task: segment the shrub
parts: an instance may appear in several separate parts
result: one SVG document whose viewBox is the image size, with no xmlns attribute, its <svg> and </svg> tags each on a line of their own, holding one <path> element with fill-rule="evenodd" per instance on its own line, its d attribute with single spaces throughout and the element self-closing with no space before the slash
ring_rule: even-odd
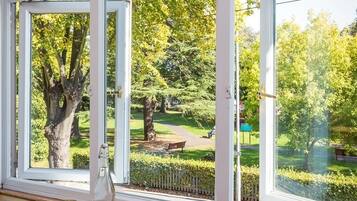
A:
<svg viewBox="0 0 357 201">
<path fill-rule="evenodd" d="M 38 132 L 34 132 L 33 136 L 31 140 L 31 157 L 35 162 L 41 161 L 47 158 L 48 154 L 48 142 L 43 133 Z"/>
<path fill-rule="evenodd" d="M 289 189 L 295 189 L 295 195 L 306 197 L 315 200 L 336 201 L 355 200 L 357 197 L 357 176 L 347 176 L 340 174 L 333 174 L 323 175 L 301 172 L 295 170 L 289 169 L 284 169 L 278 171 L 279 188 L 289 193 Z"/>
<path fill-rule="evenodd" d="M 186 104 L 181 106 L 181 110 L 183 111 L 183 115 L 187 117 L 191 117 L 197 124 L 201 126 L 204 125 L 214 125 L 215 123 L 215 102 L 213 101 L 194 101 L 196 102 L 188 103 Z"/>
<path fill-rule="evenodd" d="M 31 156 L 32 160 L 37 161 L 35 162 L 40 161 L 46 159 L 48 155 L 48 144 L 47 140 L 44 135 L 44 129 L 46 122 L 46 107 L 44 102 L 43 99 L 42 93 L 36 91 L 36 93 L 33 93 L 32 97 L 31 97 L 33 101 L 32 100 L 31 121 L 31 128 L 32 132 L 31 143 Z"/>
<path fill-rule="evenodd" d="M 163 158 L 158 156 L 154 156 L 146 154 L 132 153 L 130 164 L 130 179 L 132 184 L 143 187 L 148 188 L 166 189 L 191 193 L 203 194 L 213 196 L 214 190 L 214 175 L 215 171 L 214 162 L 191 160 L 186 160 L 169 157 Z M 282 169 L 278 171 L 279 189 L 288 192 L 290 188 L 298 191 L 294 194 L 317 200 L 336 201 L 354 200 L 357 196 L 357 176 L 346 176 L 338 174 L 323 175 L 301 172 L 290 169 Z M 242 166 L 242 198 L 249 198 L 258 199 L 259 195 L 259 168 L 255 167 L 246 167 Z M 88 168 L 89 162 L 88 153 L 85 152 L 81 153 L 77 153 L 73 155 L 73 168 Z M 110 165 L 113 165 L 113 156 L 111 155 Z"/>
</svg>

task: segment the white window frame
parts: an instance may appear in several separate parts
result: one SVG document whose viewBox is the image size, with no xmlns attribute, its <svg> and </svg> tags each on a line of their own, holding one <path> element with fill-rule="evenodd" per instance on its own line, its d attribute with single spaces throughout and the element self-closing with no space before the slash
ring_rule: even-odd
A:
<svg viewBox="0 0 357 201">
<path fill-rule="evenodd" d="M 265 201 L 310 201 L 312 200 L 280 191 L 275 188 L 276 168 L 277 153 L 276 150 L 276 134 L 277 130 L 276 125 L 276 100 L 272 98 L 264 98 L 260 100 L 260 115 L 259 119 L 260 123 L 260 147 L 259 151 L 260 163 L 260 171 L 259 194 L 260 200 Z M 276 55 L 276 24 L 275 20 L 276 10 L 276 0 L 261 0 L 260 11 L 260 57 L 260 89 L 269 94 L 276 94 L 276 65 L 275 61 Z"/>
<path fill-rule="evenodd" d="M 40 168 L 31 168 L 30 165 L 30 155 L 29 157 L 31 141 L 30 137 L 31 135 L 31 117 L 30 113 L 31 109 L 31 68 L 32 70 L 31 61 L 31 44 L 32 36 L 31 14 L 74 13 L 90 13 L 90 2 L 84 2 L 22 2 L 20 6 L 20 57 L 19 106 L 19 169 L 18 167 L 19 178 L 24 179 L 47 180 L 78 181 L 89 181 L 89 170 L 60 169 Z M 111 2 L 108 6 L 110 12 L 116 12 L 119 17 L 122 7 L 121 2 Z M 121 29 L 117 29 L 119 33 L 121 33 Z M 119 20 L 117 20 L 117 25 L 119 25 Z M 95 125 L 92 121 L 91 126 Z M 118 62 L 121 59 L 117 59 Z M 116 132 L 118 135 L 120 132 Z"/>
<path fill-rule="evenodd" d="M 234 142 L 233 138 L 234 130 L 234 89 L 235 85 L 234 81 L 235 71 L 235 11 L 234 0 L 217 1 L 217 16 L 216 20 L 217 28 L 216 81 L 216 130 L 217 128 L 216 143 L 215 176 L 215 200 L 222 200 L 233 201 L 234 195 L 234 158 Z M 95 128 L 96 130 L 91 131 L 91 161 L 95 160 L 100 146 L 104 142 L 105 120 L 105 113 L 103 109 L 106 105 L 105 97 L 101 96 L 106 87 L 102 84 L 105 83 L 105 69 L 96 67 L 101 66 L 105 66 L 105 55 L 106 49 L 105 45 L 106 28 L 105 30 L 106 1 L 98 0 L 91 0 L 91 46 L 93 51 L 91 51 L 91 61 L 96 77 L 91 89 L 93 98 L 90 103 L 96 103 L 97 107 L 93 113 L 93 118 L 99 126 Z M 91 162 L 91 192 L 94 192 L 94 185 L 96 182 L 96 174 L 92 170 L 98 170 L 98 164 Z M 117 199 L 123 198 L 119 195 Z"/>
<path fill-rule="evenodd" d="M 90 119 L 91 123 L 97 125 L 90 128 L 90 136 L 91 140 L 90 147 L 91 150 L 90 155 L 90 186 L 92 197 L 95 193 L 95 186 L 97 179 L 97 173 L 99 169 L 98 153 L 101 145 L 105 142 L 106 130 L 106 110 L 107 106 L 106 95 L 106 64 L 106 51 L 106 37 L 107 25 L 106 27 L 107 10 L 110 6 L 111 1 L 101 0 L 91 0 L 90 3 L 91 10 L 90 15 L 90 30 L 91 36 L 90 45 L 91 49 L 90 54 L 91 78 L 91 97 L 90 102 L 92 110 Z M 129 157 L 130 151 L 130 130 L 129 126 L 130 112 L 130 108 L 131 66 L 131 11 L 132 5 L 131 1 L 116 1 L 120 6 L 117 15 L 116 25 L 118 29 L 116 33 L 117 43 L 116 50 L 117 54 L 116 65 L 116 88 L 121 90 L 121 97 L 115 97 L 115 126 L 115 131 L 116 135 L 115 144 L 114 169 L 115 177 L 114 179 L 116 183 L 129 183 L 129 167 L 130 161 Z"/>
<path fill-rule="evenodd" d="M 15 170 L 11 164 L 15 164 L 16 157 L 15 141 L 10 140 L 16 135 L 15 124 L 16 122 L 10 120 L 15 119 L 16 111 L 16 94 L 12 93 L 15 89 L 16 74 L 15 69 L 15 65 L 16 59 L 14 54 L 15 50 L 15 37 L 9 37 L 15 35 L 15 17 L 15 9 L 14 4 L 15 0 L 5 0 L 0 2 L 0 13 L 3 13 L 0 17 L 1 33 L 0 32 L 1 45 L 4 49 L 0 51 L 1 64 L 0 71 L 1 81 L 0 85 L 1 87 L 0 91 L 1 99 L 0 104 L 1 109 L 0 126 L 1 133 L 0 138 L 0 157 L 1 161 L 6 161 L 0 168 L 0 183 L 3 185 L 9 175 L 15 175 Z"/>
<path fill-rule="evenodd" d="M 234 126 L 234 101 L 235 97 L 234 92 L 235 84 L 234 80 L 235 72 L 235 5 L 234 0 L 218 1 L 216 3 L 216 31 L 216 111 L 216 133 L 215 143 L 216 147 L 215 160 L 215 200 L 222 200 L 233 201 L 234 197 Z"/>
<path fill-rule="evenodd" d="M 116 3 L 120 4 L 116 17 L 116 27 L 121 27 L 116 32 L 117 45 L 116 46 L 116 72 L 115 70 L 116 83 L 115 83 L 117 90 L 121 90 L 121 96 L 115 96 L 115 130 L 114 165 L 115 183 L 129 183 L 130 179 L 130 128 L 129 124 L 130 118 L 131 90 L 131 2 L 121 1 Z"/>
<path fill-rule="evenodd" d="M 34 181 L 13 177 L 9 170 L 3 171 L 7 175 L 1 174 L 4 179 L 4 188 L 12 190 L 63 199 L 92 200 L 98 169 L 98 159 L 97 155 L 100 146 L 104 141 L 106 126 L 105 108 L 106 104 L 105 70 L 99 66 L 105 66 L 105 34 L 106 2 L 102 0 L 90 0 L 90 6 L 81 6 L 81 8 L 72 5 L 70 10 L 79 12 L 84 8 L 90 9 L 91 27 L 90 53 L 91 61 L 91 121 L 90 136 L 91 140 L 90 147 L 90 191 L 82 190 Z M 234 15 L 234 0 L 217 1 L 217 54 L 216 107 L 217 115 L 216 126 L 217 131 L 216 140 L 216 168 L 215 191 L 215 200 L 222 200 L 233 201 L 234 183 L 233 160 L 234 104 Z M 116 195 L 116 200 L 126 201 L 143 200 L 185 200 L 185 198 L 164 197 L 143 193 L 133 193 L 121 192 Z M 1 126 L 8 125 L 13 125 L 15 112 L 10 109 L 4 110 L 4 107 L 9 108 L 10 97 L 5 99 L 1 99 L 1 110 L 6 112 L 1 114 L 2 118 L 6 117 Z M 36 9 L 48 12 L 52 9 L 54 11 L 70 2 L 38 2 Z M 1 80 L 1 84 L 8 83 L 9 87 L 1 87 L 6 91 L 0 91 L 1 95 L 15 92 L 15 87 L 12 71 L 7 71 L 2 77 L 9 76 L 9 81 Z M 123 89 L 127 95 L 121 101 L 126 103 L 125 109 L 128 114 L 130 101 L 130 76 L 122 81 Z M 131 2 L 129 8 L 126 8 L 125 16 L 130 18 L 125 23 L 126 29 L 120 37 L 125 36 L 126 40 L 130 36 L 131 22 Z M 125 66 L 130 68 L 130 37 L 125 44 L 120 44 L 129 50 L 123 57 Z M 10 128 L 1 133 L 3 142 L 11 142 L 15 128 Z M 123 154 L 119 154 L 119 161 L 128 159 L 126 155 L 129 151 L 129 136 L 126 136 L 127 140 L 123 146 Z M 11 157 L 11 147 L 6 147 L 1 155 L 2 159 Z M 22 82 L 20 95 L 25 98 L 30 96 L 25 87 Z M 116 175 L 126 175 L 125 167 L 129 168 L 127 163 L 124 168 L 115 170 Z M 2 36 L 3 41 L 8 41 L 11 37 L 10 29 Z M 1 163 L 1 169 L 8 169 L 12 167 L 10 162 Z M 2 11 L 15 0 L 4 0 Z M 9 19 L 2 19 L 2 29 L 10 24 Z M 4 49 L 13 48 L 15 44 L 7 44 L 0 47 Z M 23 115 L 20 120 L 23 125 L 30 117 Z M 22 177 L 27 170 L 24 162 L 21 166 Z M 1 69 L 10 68 L 3 60 L 1 64 Z M 21 31 L 23 39 L 30 36 L 26 32 Z M 29 52 L 24 51 L 20 55 L 29 58 Z M 6 13 L 1 12 L 1 16 L 8 16 L 10 11 L 6 9 Z M 3 58 L 12 58 L 2 51 Z M 29 28 L 29 19 L 23 23 Z M 26 111 L 26 105 L 23 105 L 21 111 Z M 123 73 L 126 75 L 130 75 L 130 70 Z M 49 10 L 49 4 L 56 6 Z M 25 143 L 20 150 L 25 151 Z M 23 11 L 24 18 L 29 14 Z M 20 68 L 26 67 L 25 62 Z M 22 127 L 22 133 L 26 127 Z M 23 137 L 22 141 L 28 140 Z M 27 66 L 31 62 L 27 61 Z M 24 75 L 28 78 L 28 73 Z M 22 157 L 26 157 L 22 152 Z"/>
</svg>

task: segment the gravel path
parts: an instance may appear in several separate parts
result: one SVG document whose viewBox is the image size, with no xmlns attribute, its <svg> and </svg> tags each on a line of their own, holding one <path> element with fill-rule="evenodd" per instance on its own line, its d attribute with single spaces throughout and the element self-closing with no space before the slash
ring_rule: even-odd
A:
<svg viewBox="0 0 357 201">
<path fill-rule="evenodd" d="M 164 125 L 174 132 L 176 134 L 183 138 L 186 142 L 186 147 L 193 147 L 208 146 L 213 147 L 215 143 L 213 142 L 215 141 L 207 138 L 200 137 L 188 131 L 184 128 L 180 126 L 165 123 L 162 125 Z"/>
</svg>

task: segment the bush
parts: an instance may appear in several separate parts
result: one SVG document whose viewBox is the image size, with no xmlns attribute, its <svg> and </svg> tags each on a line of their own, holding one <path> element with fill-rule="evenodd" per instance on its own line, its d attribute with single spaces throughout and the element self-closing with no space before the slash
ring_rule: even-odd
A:
<svg viewBox="0 0 357 201">
<path fill-rule="evenodd" d="M 177 191 L 192 193 L 203 194 L 213 196 L 215 179 L 214 177 L 215 171 L 214 162 L 205 161 L 187 160 L 169 157 L 163 158 L 158 156 L 154 156 L 146 154 L 132 153 L 130 164 L 130 179 L 132 184 L 143 187 L 148 188 L 167 189 Z M 320 175 L 302 172 L 290 169 L 282 169 L 278 171 L 279 189 L 287 192 L 292 188 L 298 190 L 297 195 L 317 200 L 336 201 L 354 200 L 357 196 L 357 177 L 353 176 L 335 175 Z M 255 167 L 246 167 L 242 166 L 242 198 L 253 198 L 258 199 L 259 195 L 259 168 Z M 73 168 L 88 168 L 89 162 L 88 153 L 77 153 L 73 155 Z M 113 165 L 113 155 L 111 155 L 110 165 Z M 162 181 L 167 181 L 163 185 Z"/>
<path fill-rule="evenodd" d="M 48 155 L 48 144 L 47 140 L 44 135 L 44 128 L 46 124 L 46 106 L 43 100 L 43 97 L 41 92 L 36 91 L 36 93 L 33 93 L 32 97 L 31 124 L 32 135 L 31 138 L 31 159 L 37 162 L 46 159 Z"/>
<path fill-rule="evenodd" d="M 187 117 L 191 117 L 199 126 L 206 125 L 210 125 L 210 126 L 215 124 L 215 102 L 213 101 L 194 101 L 196 102 L 188 103 L 186 104 L 181 106 L 181 110 L 183 111 L 183 115 Z"/>
<path fill-rule="evenodd" d="M 41 161 L 47 158 L 48 154 L 48 142 L 43 133 L 35 133 L 34 131 L 34 135 L 32 137 L 31 142 L 32 146 L 31 147 L 31 158 L 36 162 Z"/>
<path fill-rule="evenodd" d="M 284 169 L 278 171 L 279 188 L 289 193 L 289 189 L 295 189 L 295 195 L 306 197 L 315 200 L 336 201 L 355 200 L 357 197 L 357 176 L 347 176 L 340 174 L 334 174 L 322 175 L 303 172 L 296 171 L 291 169 Z"/>
</svg>

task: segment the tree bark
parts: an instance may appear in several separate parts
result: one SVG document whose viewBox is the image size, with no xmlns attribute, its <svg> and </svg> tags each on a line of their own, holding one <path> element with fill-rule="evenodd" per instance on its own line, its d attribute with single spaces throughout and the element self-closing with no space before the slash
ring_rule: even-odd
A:
<svg viewBox="0 0 357 201">
<path fill-rule="evenodd" d="M 156 133 L 154 129 L 153 116 L 155 105 L 156 105 L 155 101 L 154 101 L 147 97 L 146 98 L 145 96 L 143 105 L 144 125 L 144 140 L 149 141 L 155 141 L 156 139 Z"/>
<path fill-rule="evenodd" d="M 63 90 L 59 90 L 57 87 L 57 90 L 52 90 L 45 95 L 45 98 L 47 106 L 47 121 L 45 127 L 45 136 L 48 141 L 49 147 L 49 154 L 48 156 L 49 168 L 70 168 L 69 159 L 70 155 L 69 153 L 70 143 L 70 139 L 73 122 L 74 122 L 75 112 L 80 101 L 77 99 L 73 99 L 73 97 L 64 95 Z M 60 101 L 59 100 L 64 96 L 65 98 L 62 107 L 58 105 Z"/>
<path fill-rule="evenodd" d="M 81 135 L 79 125 L 79 119 L 77 115 L 76 116 L 75 114 L 74 119 L 71 130 L 71 138 L 75 140 L 79 140 L 81 137 Z M 79 104 L 75 112 L 76 115 L 80 110 L 80 105 L 82 104 Z"/>
<path fill-rule="evenodd" d="M 162 97 L 161 101 L 160 112 L 161 113 L 166 113 L 167 107 L 167 102 L 166 97 Z"/>
</svg>

